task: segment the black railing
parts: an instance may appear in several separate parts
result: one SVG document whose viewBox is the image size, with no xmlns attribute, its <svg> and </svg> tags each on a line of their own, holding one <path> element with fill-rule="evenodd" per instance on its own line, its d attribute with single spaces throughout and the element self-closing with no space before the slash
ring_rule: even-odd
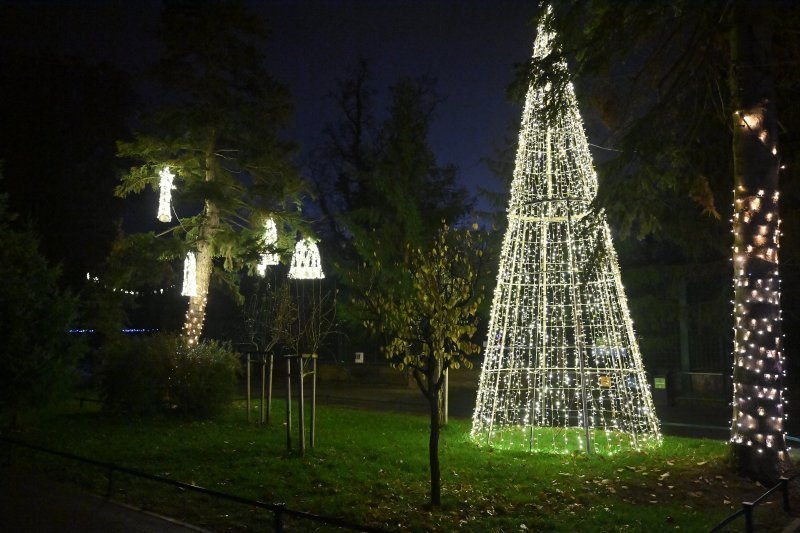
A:
<svg viewBox="0 0 800 533">
<path fill-rule="evenodd" d="M 106 471 L 108 480 L 106 498 L 111 498 L 114 472 L 118 472 L 172 486 L 182 489 L 245 505 L 270 511 L 273 515 L 273 527 L 275 532 L 284 532 L 284 518 L 289 517 L 307 520 L 331 526 L 356 531 L 380 533 L 386 530 L 374 527 L 356 524 L 340 518 L 319 515 L 287 508 L 284 503 L 269 503 L 250 499 L 188 483 L 182 482 L 115 464 L 91 459 L 65 452 L 59 451 L 0 435 L 0 440 L 11 444 L 79 462 L 97 467 Z"/>
<path fill-rule="evenodd" d="M 711 531 L 712 533 L 720 530 L 725 526 L 744 515 L 745 525 L 745 532 L 752 533 L 754 529 L 753 514 L 756 506 L 758 505 L 778 490 L 782 490 L 782 498 L 783 510 L 787 513 L 791 512 L 789 494 L 789 483 L 800 475 L 800 471 L 788 477 L 781 476 L 777 484 L 765 492 L 755 500 L 748 502 L 742 502 L 742 508 L 729 516 L 715 526 Z"/>
</svg>

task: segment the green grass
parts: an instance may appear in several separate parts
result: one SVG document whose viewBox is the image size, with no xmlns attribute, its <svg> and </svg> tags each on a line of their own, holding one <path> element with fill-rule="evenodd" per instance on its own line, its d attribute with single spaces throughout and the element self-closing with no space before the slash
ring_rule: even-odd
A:
<svg viewBox="0 0 800 533">
<path fill-rule="evenodd" d="M 52 415 L 18 437 L 34 443 L 266 502 L 284 502 L 292 509 L 343 517 L 353 521 L 391 529 L 448 531 L 459 528 L 469 531 L 631 531 L 676 529 L 703 532 L 765 489 L 733 475 L 727 466 L 724 442 L 666 437 L 661 448 L 637 452 L 621 452 L 611 456 L 531 453 L 479 447 L 469 439 L 469 420 L 453 420 L 443 430 L 441 444 L 443 508 L 428 510 L 427 417 L 329 407 L 317 408 L 317 446 L 303 457 L 287 451 L 282 402 L 275 401 L 272 426 L 263 427 L 246 423 L 244 407 L 240 402 L 213 421 L 195 422 L 172 418 L 133 419 L 110 415 L 85 407 Z M 175 489 L 121 475 L 115 479 L 114 498 L 217 530 L 265 529 L 271 521 L 269 513 L 234 504 L 224 504 Z M 104 473 L 93 469 L 78 469 L 69 462 L 15 449 L 14 463 L 36 463 L 50 476 L 102 493 L 105 489 Z M 774 502 L 757 513 L 757 520 L 782 519 Z M 297 529 L 307 530 L 311 524 L 297 525 Z"/>
</svg>

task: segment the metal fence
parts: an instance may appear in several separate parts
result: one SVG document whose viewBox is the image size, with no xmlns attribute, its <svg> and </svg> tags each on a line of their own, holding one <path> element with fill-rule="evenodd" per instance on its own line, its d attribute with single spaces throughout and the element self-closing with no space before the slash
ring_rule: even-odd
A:
<svg viewBox="0 0 800 533">
<path fill-rule="evenodd" d="M 289 517 L 354 531 L 369 532 L 384 532 L 385 530 L 378 528 L 356 524 L 340 518 L 318 515 L 311 513 L 290 509 L 283 503 L 269 503 L 250 499 L 188 483 L 181 482 L 161 476 L 107 462 L 99 461 L 29 443 L 23 441 L 0 435 L 0 441 L 55 456 L 72 460 L 104 470 L 108 479 L 106 497 L 110 497 L 112 493 L 113 482 L 115 473 L 120 473 L 179 488 L 188 491 L 269 511 L 273 514 L 273 529 L 277 532 L 284 532 L 285 518 Z"/>
<path fill-rule="evenodd" d="M 800 476 L 800 471 L 788 477 L 781 477 L 779 483 L 766 491 L 758 498 L 750 502 L 742 502 L 742 508 L 738 511 L 732 514 L 718 524 L 711 530 L 712 532 L 721 531 L 723 527 L 744 515 L 745 525 L 745 531 L 748 533 L 755 531 L 753 514 L 756 507 L 775 492 L 781 489 L 783 509 L 786 513 L 790 513 L 789 485 L 791 481 Z"/>
</svg>

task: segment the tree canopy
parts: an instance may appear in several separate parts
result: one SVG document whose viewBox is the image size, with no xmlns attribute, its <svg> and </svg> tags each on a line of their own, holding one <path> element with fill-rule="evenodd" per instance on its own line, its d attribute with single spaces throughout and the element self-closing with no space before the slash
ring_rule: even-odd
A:
<svg viewBox="0 0 800 533">
<path fill-rule="evenodd" d="M 364 287 L 388 284 L 404 280 L 403 271 L 409 267 L 408 250 L 428 245 L 443 221 L 454 222 L 467 213 L 470 205 L 467 192 L 457 181 L 457 168 L 439 163 L 428 142 L 428 136 L 438 100 L 434 80 L 428 77 L 403 78 L 389 88 L 385 118 L 379 121 L 375 101 L 377 92 L 371 84 L 368 65 L 361 60 L 350 79 L 342 82 L 335 97 L 341 114 L 340 120 L 326 127 L 326 142 L 321 150 L 320 163 L 312 169 L 319 204 L 325 218 L 320 230 L 327 236 L 326 253 L 331 257 L 344 285 L 360 292 Z M 374 313 L 362 305 L 356 295 L 347 292 L 341 300 L 344 317 L 357 324 Z M 380 280 L 369 280 L 375 272 L 380 272 Z"/>
<path fill-rule="evenodd" d="M 264 247 L 264 224 L 269 217 L 278 224 L 280 237 L 273 252 L 292 250 L 300 220 L 299 211 L 304 184 L 292 162 L 294 145 L 282 139 L 282 133 L 292 113 L 288 89 L 269 75 L 265 62 L 268 31 L 241 1 L 205 2 L 174 1 L 167 4 L 162 16 L 161 38 L 165 47 L 163 58 L 153 72 L 160 89 L 159 103 L 141 114 L 134 140 L 119 143 L 119 155 L 135 163 L 116 190 L 119 196 L 142 192 L 147 185 L 158 190 L 160 172 L 166 167 L 175 175 L 177 223 L 164 232 L 182 243 L 182 250 L 197 252 L 197 294 L 191 297 L 183 332 L 190 343 L 196 341 L 204 322 L 206 299 L 213 273 L 235 290 L 240 269 L 247 266 L 252 272 Z"/>
</svg>

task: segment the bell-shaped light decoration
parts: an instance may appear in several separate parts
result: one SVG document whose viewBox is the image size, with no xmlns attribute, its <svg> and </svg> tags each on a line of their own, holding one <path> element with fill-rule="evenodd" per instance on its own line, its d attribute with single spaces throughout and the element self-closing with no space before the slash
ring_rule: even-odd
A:
<svg viewBox="0 0 800 533">
<path fill-rule="evenodd" d="M 322 279 L 325 277 L 321 267 L 321 263 L 320 254 L 317 245 L 309 238 L 307 237 L 296 243 L 295 250 L 292 257 L 291 264 L 288 277 L 292 279 Z"/>
<path fill-rule="evenodd" d="M 169 167 L 165 167 L 159 172 L 160 180 L 160 188 L 158 212 L 157 213 L 157 219 L 162 222 L 171 222 L 171 192 L 174 187 L 173 184 L 174 174 L 170 172 Z"/>
<path fill-rule="evenodd" d="M 278 254 L 266 251 L 261 256 L 261 261 L 256 268 L 259 275 L 265 276 L 267 267 L 271 265 L 278 265 L 280 261 L 280 258 Z M 271 249 L 277 241 L 277 230 L 276 225 L 272 218 L 268 218 L 265 223 L 264 246 Z"/>
<path fill-rule="evenodd" d="M 184 263 L 184 277 L 183 286 L 181 294 L 184 296 L 188 296 L 192 297 L 197 296 L 196 258 L 195 253 L 191 251 L 187 253 Z"/>
</svg>

